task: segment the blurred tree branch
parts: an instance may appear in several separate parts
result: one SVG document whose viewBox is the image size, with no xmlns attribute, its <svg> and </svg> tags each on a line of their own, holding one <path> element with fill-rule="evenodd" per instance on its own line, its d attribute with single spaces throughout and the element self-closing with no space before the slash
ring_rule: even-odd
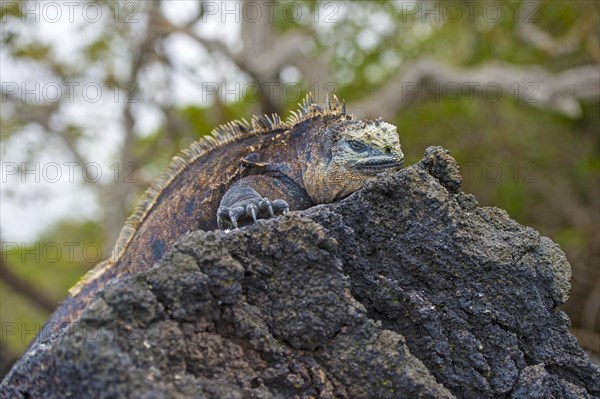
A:
<svg viewBox="0 0 600 399">
<path fill-rule="evenodd" d="M 58 130 L 52 127 L 50 121 L 53 116 L 58 110 L 59 106 L 58 102 L 32 107 L 28 107 L 16 96 L 2 90 L 1 94 L 3 99 L 5 99 L 13 105 L 15 114 L 14 116 L 16 120 L 31 122 L 39 124 L 44 130 L 49 135 L 56 138 L 61 141 L 74 159 L 81 164 L 85 164 L 87 160 L 76 147 L 76 138 L 68 134 L 67 130 Z"/>
<path fill-rule="evenodd" d="M 578 50 L 584 42 L 588 51 L 595 61 L 600 63 L 600 47 L 598 44 L 597 28 L 598 24 L 598 15 L 592 2 L 583 5 L 589 10 L 586 14 L 573 24 L 567 34 L 557 39 L 556 39 L 549 33 L 540 28 L 534 23 L 523 18 L 518 19 L 516 30 L 518 37 L 526 43 L 553 56 L 562 56 L 571 54 Z M 527 1 L 527 7 L 532 7 L 537 10 L 539 6 L 539 1 Z"/>
<path fill-rule="evenodd" d="M 247 74 L 260 88 L 262 93 L 269 93 L 261 97 L 263 113 L 280 113 L 283 105 L 280 81 L 279 74 L 284 66 L 293 66 L 298 68 L 306 80 L 314 84 L 323 84 L 332 81 L 327 60 L 314 56 L 307 55 L 303 50 L 315 32 L 305 31 L 286 33 L 277 33 L 268 18 L 261 18 L 257 21 L 250 21 L 243 17 L 241 21 L 241 36 L 242 44 L 241 51 L 233 53 L 223 41 L 203 37 L 195 32 L 194 26 L 202 21 L 203 15 L 202 11 L 195 19 L 181 26 L 173 24 L 162 16 L 158 16 L 157 27 L 164 35 L 175 33 L 181 33 L 187 35 L 209 51 L 216 51 L 227 58 L 241 71 Z M 273 88 L 278 92 L 272 93 Z"/>
<path fill-rule="evenodd" d="M 535 66 L 520 67 L 505 63 L 490 63 L 471 68 L 460 68 L 448 66 L 430 58 L 423 58 L 413 63 L 384 86 L 362 100 L 351 105 L 353 109 L 358 110 L 359 115 L 391 119 L 402 109 L 410 103 L 426 96 L 427 88 L 436 85 L 434 92 L 439 95 L 446 90 L 460 90 L 459 95 L 465 96 L 490 90 L 493 97 L 497 94 L 489 88 L 493 86 L 501 90 L 500 95 L 510 95 L 520 102 L 541 108 L 546 108 L 570 117 L 578 117 L 581 111 L 580 101 L 598 101 L 600 97 L 600 67 L 596 65 L 587 65 L 569 69 L 554 75 L 543 68 Z"/>
<path fill-rule="evenodd" d="M 33 286 L 27 281 L 23 279 L 11 271 L 10 267 L 5 263 L 3 259 L 0 259 L 0 279 L 10 287 L 20 294 L 24 296 L 36 306 L 44 311 L 51 312 L 55 309 L 57 302 Z"/>
</svg>

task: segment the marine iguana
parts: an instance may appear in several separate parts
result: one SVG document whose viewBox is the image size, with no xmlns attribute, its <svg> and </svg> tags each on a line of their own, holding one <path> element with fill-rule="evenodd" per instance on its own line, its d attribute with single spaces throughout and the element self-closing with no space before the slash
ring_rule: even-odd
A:
<svg viewBox="0 0 600 399">
<path fill-rule="evenodd" d="M 292 210 L 303 210 L 314 205 L 336 201 L 361 188 L 381 171 L 400 169 L 403 158 L 396 127 L 380 120 L 358 120 L 346 113 L 345 106 L 334 95 L 332 100 L 327 97 L 324 110 L 308 96 L 299 109 L 283 122 L 277 114 L 252 117 L 250 124 L 243 118 L 215 128 L 212 133 L 196 142 L 181 155 L 174 158 L 167 170 L 145 193 L 145 197 L 120 232 L 111 258 L 99 264 L 87 274 L 70 291 L 70 295 L 54 313 L 44 329 L 44 335 L 55 332 L 77 320 L 94 295 L 110 281 L 118 277 L 148 269 L 173 247 L 178 238 L 190 231 L 233 227 Z"/>
</svg>

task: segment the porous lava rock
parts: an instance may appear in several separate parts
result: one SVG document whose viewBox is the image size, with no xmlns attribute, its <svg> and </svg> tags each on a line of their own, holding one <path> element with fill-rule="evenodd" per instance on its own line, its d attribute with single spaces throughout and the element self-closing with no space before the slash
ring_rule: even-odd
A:
<svg viewBox="0 0 600 399">
<path fill-rule="evenodd" d="M 413 398 L 587 398 L 600 396 L 600 373 L 568 331 L 569 319 L 558 307 L 568 299 L 570 267 L 560 247 L 531 228 L 519 225 L 499 208 L 479 207 L 474 197 L 460 191 L 461 176 L 455 160 L 441 147 L 430 147 L 421 162 L 381 178 L 340 202 L 321 205 L 232 231 L 194 232 L 183 237 L 171 252 L 150 270 L 111 282 L 88 307 L 81 320 L 51 340 L 37 345 L 17 363 L 3 383 L 0 396 L 14 398 L 123 398 Z"/>
</svg>

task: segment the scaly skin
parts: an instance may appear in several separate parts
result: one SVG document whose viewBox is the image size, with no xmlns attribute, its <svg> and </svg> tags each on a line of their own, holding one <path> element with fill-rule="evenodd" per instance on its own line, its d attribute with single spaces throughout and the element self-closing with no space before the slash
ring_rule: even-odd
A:
<svg viewBox="0 0 600 399">
<path fill-rule="evenodd" d="M 183 234 L 197 229 L 211 230 L 251 223 L 258 218 L 272 217 L 284 212 L 305 209 L 316 204 L 333 202 L 359 189 L 381 172 L 401 168 L 403 156 L 395 127 L 385 122 L 356 120 L 346 114 L 343 107 L 329 105 L 325 111 L 310 102 L 305 102 L 304 111 L 294 124 L 277 124 L 271 129 L 263 128 L 259 134 L 244 134 L 220 143 L 189 162 L 162 187 L 139 219 L 122 250 L 117 257 L 97 267 L 83 282 L 72 290 L 71 294 L 52 316 L 46 328 L 55 332 L 76 320 L 95 294 L 105 286 L 107 282 L 118 277 L 146 270 L 162 258 Z"/>
</svg>

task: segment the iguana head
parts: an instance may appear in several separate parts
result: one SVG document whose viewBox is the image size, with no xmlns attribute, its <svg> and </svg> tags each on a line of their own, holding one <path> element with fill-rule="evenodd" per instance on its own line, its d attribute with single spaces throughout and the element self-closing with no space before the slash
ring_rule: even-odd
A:
<svg viewBox="0 0 600 399">
<path fill-rule="evenodd" d="M 362 175 L 373 176 L 386 169 L 398 169 L 402 164 L 404 156 L 402 152 L 396 127 L 380 120 L 371 121 L 349 120 L 341 124 L 340 128 L 333 132 L 332 136 L 331 157 L 331 162 L 335 167 L 356 170 Z"/>
<path fill-rule="evenodd" d="M 380 120 L 359 120 L 349 119 L 343 116 L 338 116 L 327 121 L 320 130 L 325 137 L 325 145 L 317 150 L 320 155 L 316 157 L 312 157 L 305 173 L 305 186 L 308 193 L 315 202 L 320 203 L 332 202 L 362 188 L 368 181 L 372 180 L 380 173 L 387 170 L 397 170 L 401 168 L 404 156 L 402 152 L 396 127 Z"/>
</svg>

